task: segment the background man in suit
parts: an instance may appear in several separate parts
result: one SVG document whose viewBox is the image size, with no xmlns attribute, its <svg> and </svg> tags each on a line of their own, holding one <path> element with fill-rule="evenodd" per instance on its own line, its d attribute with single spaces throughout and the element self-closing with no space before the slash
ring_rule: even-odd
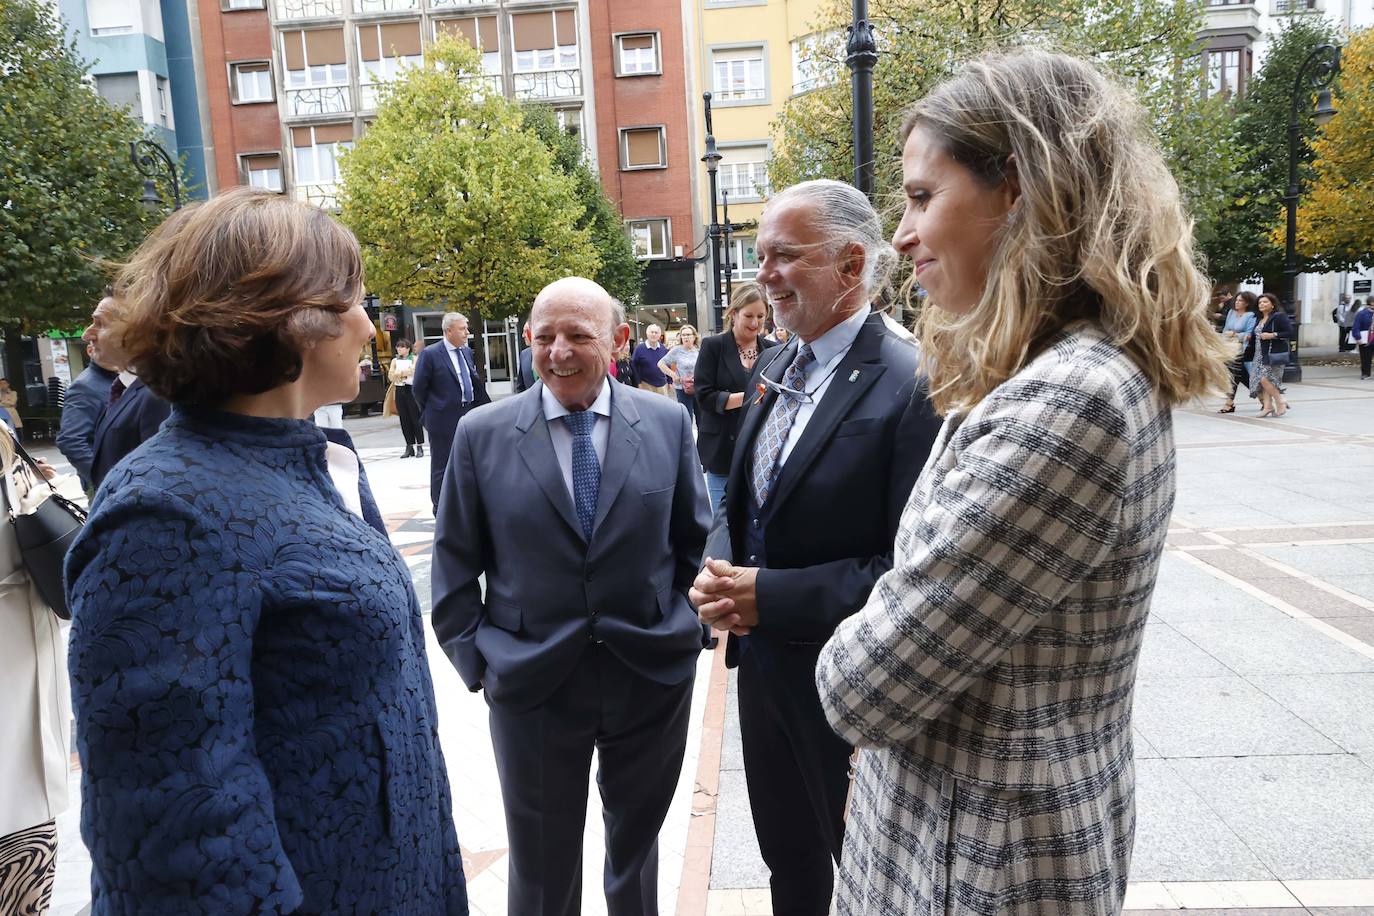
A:
<svg viewBox="0 0 1374 916">
<path fill-rule="evenodd" d="M 514 380 L 514 391 L 518 393 L 529 389 L 533 387 L 535 380 L 532 361 L 533 350 L 531 345 L 531 329 L 529 321 L 525 322 L 523 337 L 525 344 L 518 355 L 517 371 Z"/>
<path fill-rule="evenodd" d="M 468 318 L 458 313 L 445 313 L 442 323 L 444 338 L 440 343 L 426 348 L 418 357 L 412 383 L 412 391 L 421 413 L 421 421 L 430 437 L 431 479 L 431 502 L 437 517 L 440 491 L 456 428 L 460 420 L 473 408 L 491 402 L 484 383 L 476 369 L 472 352 L 467 343 L 469 337 Z"/>
<path fill-rule="evenodd" d="M 841 620 L 862 608 L 877 578 L 889 569 L 899 518 L 940 426 L 918 386 L 915 346 L 893 334 L 869 304 L 895 254 L 883 238 L 879 217 L 861 192 L 838 182 L 812 180 L 775 195 L 762 216 L 756 242 L 760 282 L 792 341 L 760 358 L 747 392 L 763 383 L 765 393 L 750 399 L 743 414 L 721 513 L 707 549 L 708 560 L 691 593 L 704 621 L 732 633 L 726 661 L 739 666 L 739 705 L 747 784 L 759 846 L 769 870 L 775 916 L 823 916 L 829 911 L 833 862 L 840 861 L 850 748 L 828 727 L 813 680 L 819 650 Z"/>
<path fill-rule="evenodd" d="M 150 391 L 129 368 L 122 340 L 112 326 L 112 320 L 119 301 L 107 295 L 96 307 L 91 323 L 83 333 L 96 361 L 118 373 L 104 394 L 101 408 L 93 429 L 89 480 L 92 488 L 98 488 L 106 475 L 118 462 L 155 434 L 170 414 L 170 404 Z"/>
<path fill-rule="evenodd" d="M 566 916 L 580 911 L 582 847 L 589 765 L 595 748 L 605 817 L 605 892 L 610 916 L 657 914 L 657 838 L 680 772 L 685 747 L 693 677 L 704 631 L 686 595 L 699 564 L 710 520 L 688 414 L 677 402 L 611 382 L 607 374 L 613 348 L 627 341 L 629 329 L 615 300 L 590 279 L 566 278 L 544 288 L 532 308 L 534 362 L 541 379 L 530 390 L 473 413 L 459 425 L 438 515 L 433 571 L 435 633 L 469 689 L 486 693 L 510 842 L 509 913 L 524 916 Z"/>
<path fill-rule="evenodd" d="M 97 359 L 95 344 L 87 343 L 88 364 L 67 389 L 63 403 L 59 433 L 56 438 L 57 446 L 79 475 L 83 488 L 90 489 L 95 425 L 100 413 L 107 403 L 111 386 L 117 376 L 116 372 L 101 365 Z"/>
</svg>

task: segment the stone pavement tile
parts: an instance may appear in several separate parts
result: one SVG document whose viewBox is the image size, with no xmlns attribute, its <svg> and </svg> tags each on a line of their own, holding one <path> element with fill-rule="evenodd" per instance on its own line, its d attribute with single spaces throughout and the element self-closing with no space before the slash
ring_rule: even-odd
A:
<svg viewBox="0 0 1374 916">
<path fill-rule="evenodd" d="M 1130 878 L 1134 882 L 1173 880 L 1215 881 L 1220 880 L 1272 880 L 1274 876 L 1238 836 L 1174 770 L 1169 761 L 1137 759 L 1135 766 L 1137 826 Z"/>
<path fill-rule="evenodd" d="M 1374 601 L 1374 557 L 1366 553 L 1365 569 L 1370 571 L 1357 574 L 1339 574 L 1326 577 L 1326 581 L 1337 587 L 1371 601 Z"/>
<path fill-rule="evenodd" d="M 1140 679 L 1162 677 L 1167 678 L 1189 676 L 1204 677 L 1229 676 L 1235 673 L 1182 635 L 1177 629 L 1166 623 L 1149 623 L 1145 628 L 1138 675 Z"/>
<path fill-rule="evenodd" d="M 1374 559 L 1358 545 L 1341 544 L 1321 545 L 1297 545 L 1285 544 L 1254 546 L 1255 551 L 1316 578 L 1327 579 L 1333 576 L 1358 575 L 1362 573 L 1374 576 Z M 1237 533 L 1234 539 L 1244 544 L 1244 533 Z"/>
<path fill-rule="evenodd" d="M 1271 755 L 1317 753 L 1338 753 L 1343 750 L 1323 735 L 1241 677 L 1142 679 L 1136 687 L 1133 724 L 1163 758 Z"/>
<path fill-rule="evenodd" d="M 1315 587 L 1307 581 L 1293 577 L 1261 580 L 1256 584 L 1267 593 L 1278 598 L 1311 616 L 1323 619 L 1351 617 L 1374 617 L 1374 612 L 1352 602 Z"/>
<path fill-rule="evenodd" d="M 1251 676 L 1249 682 L 1283 707 L 1336 743 L 1344 750 L 1359 754 L 1374 754 L 1374 673 Z"/>
<path fill-rule="evenodd" d="M 1252 557 L 1230 550 L 1200 551 L 1193 554 L 1201 561 L 1222 571 L 1253 584 L 1260 580 L 1287 577 L 1286 573 L 1280 572 Z"/>
<path fill-rule="evenodd" d="M 1374 907 L 1374 879 L 1368 880 L 1336 881 L 1308 881 L 1296 880 L 1285 882 L 1287 887 L 1306 907 Z"/>
<path fill-rule="evenodd" d="M 769 873 L 762 860 L 755 834 L 743 771 L 721 771 L 710 884 L 712 889 L 733 888 L 759 888 L 768 886 Z"/>
<path fill-rule="evenodd" d="M 1279 880 L 1374 878 L 1374 771 L 1349 754 L 1319 756 L 1183 759 L 1169 763 L 1244 842 Z"/>
<path fill-rule="evenodd" d="M 1374 916 L 1374 907 L 1309 907 L 1307 912 L 1313 916 Z M 1253 916 L 1248 914 L 1231 914 L 1231 916 Z"/>
<path fill-rule="evenodd" d="M 1218 532 L 1239 542 L 1255 545 L 1267 543 L 1280 543 L 1295 540 L 1332 540 L 1374 538 L 1374 525 L 1351 525 L 1331 524 L 1327 525 L 1285 526 L 1271 529 L 1229 533 L 1224 530 Z M 1371 545 L 1354 545 L 1366 548 Z"/>
<path fill-rule="evenodd" d="M 1250 623 L 1285 620 L 1287 615 L 1192 563 L 1179 554 L 1166 552 L 1163 556 L 1156 588 L 1151 600 L 1150 621 L 1174 623 L 1198 620 L 1224 620 Z M 1280 580 L 1265 580 L 1265 588 L 1271 583 Z"/>
<path fill-rule="evenodd" d="M 1284 674 L 1374 671 L 1374 660 L 1342 645 L 1303 621 L 1291 619 L 1272 623 L 1240 625 L 1223 622 L 1202 621 L 1176 624 L 1176 630 L 1186 638 L 1236 673 L 1246 676 L 1253 674 Z"/>
<path fill-rule="evenodd" d="M 1136 760 L 1149 759 L 1157 759 L 1161 756 L 1157 750 L 1153 747 L 1146 738 L 1137 731 L 1133 731 L 1132 740 L 1134 751 L 1134 756 Z M 1136 708 L 1138 711 L 1138 701 Z"/>
<path fill-rule="evenodd" d="M 767 891 L 759 889 L 719 889 L 708 892 L 706 916 L 771 916 L 772 912 L 771 900 Z"/>
<path fill-rule="evenodd" d="M 1327 621 L 1330 625 L 1360 640 L 1369 646 L 1374 646 L 1374 616 L 1370 617 L 1352 618 L 1344 618 L 1332 619 Z"/>
<path fill-rule="evenodd" d="M 732 690 L 727 693 L 726 706 L 726 714 L 722 732 L 721 771 L 743 771 L 742 739 L 738 713 L 737 690 Z M 736 670 L 731 670 L 728 675 L 731 687 L 737 684 Z"/>
</svg>

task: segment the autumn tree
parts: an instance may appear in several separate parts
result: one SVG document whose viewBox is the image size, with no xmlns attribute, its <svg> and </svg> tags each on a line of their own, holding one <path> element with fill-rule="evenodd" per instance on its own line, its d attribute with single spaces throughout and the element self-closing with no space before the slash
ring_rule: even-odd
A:
<svg viewBox="0 0 1374 916">
<path fill-rule="evenodd" d="M 441 303 L 455 310 L 478 309 L 486 318 L 501 318 L 525 311 L 545 284 L 568 275 L 594 276 L 601 264 L 588 228 L 579 224 L 584 212 L 573 178 L 556 168 L 550 149 L 525 127 L 521 110 L 486 84 L 478 51 L 449 38 L 428 48 L 423 65 L 410 69 L 384 90 L 374 123 L 341 162 L 341 218 L 360 239 L 369 288 L 384 299 Z"/>
</svg>

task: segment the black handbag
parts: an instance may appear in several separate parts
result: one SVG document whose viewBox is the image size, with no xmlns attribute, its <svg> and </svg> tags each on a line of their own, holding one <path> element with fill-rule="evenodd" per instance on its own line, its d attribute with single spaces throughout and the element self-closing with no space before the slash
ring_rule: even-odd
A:
<svg viewBox="0 0 1374 916">
<path fill-rule="evenodd" d="M 13 440 L 16 452 L 32 470 L 32 474 L 50 490 L 47 496 L 31 513 L 19 514 L 17 505 L 9 505 L 9 521 L 13 527 L 24 567 L 42 600 L 62 619 L 72 619 L 64 585 L 63 567 L 67 550 L 84 525 L 88 514 L 81 506 L 59 493 L 43 475 L 37 464 L 17 441 Z"/>
</svg>

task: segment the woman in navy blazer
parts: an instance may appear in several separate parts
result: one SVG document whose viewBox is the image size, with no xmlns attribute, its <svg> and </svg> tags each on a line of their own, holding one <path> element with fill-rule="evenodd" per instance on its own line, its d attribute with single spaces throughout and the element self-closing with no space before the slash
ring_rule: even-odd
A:
<svg viewBox="0 0 1374 916">
<path fill-rule="evenodd" d="M 321 431 L 308 419 L 318 405 L 350 400 L 359 390 L 355 356 L 374 331 L 361 305 L 363 286 L 357 241 L 322 211 L 265 192 L 237 189 L 173 215 L 154 232 L 119 276 L 120 329 L 141 380 L 175 406 L 163 429 L 109 474 L 66 564 L 73 615 L 70 666 L 82 765 L 82 834 L 92 858 L 92 913 L 268 913 L 467 914 L 468 907 L 420 615 L 407 567 L 391 545 L 356 454 L 343 431 Z"/>
</svg>

